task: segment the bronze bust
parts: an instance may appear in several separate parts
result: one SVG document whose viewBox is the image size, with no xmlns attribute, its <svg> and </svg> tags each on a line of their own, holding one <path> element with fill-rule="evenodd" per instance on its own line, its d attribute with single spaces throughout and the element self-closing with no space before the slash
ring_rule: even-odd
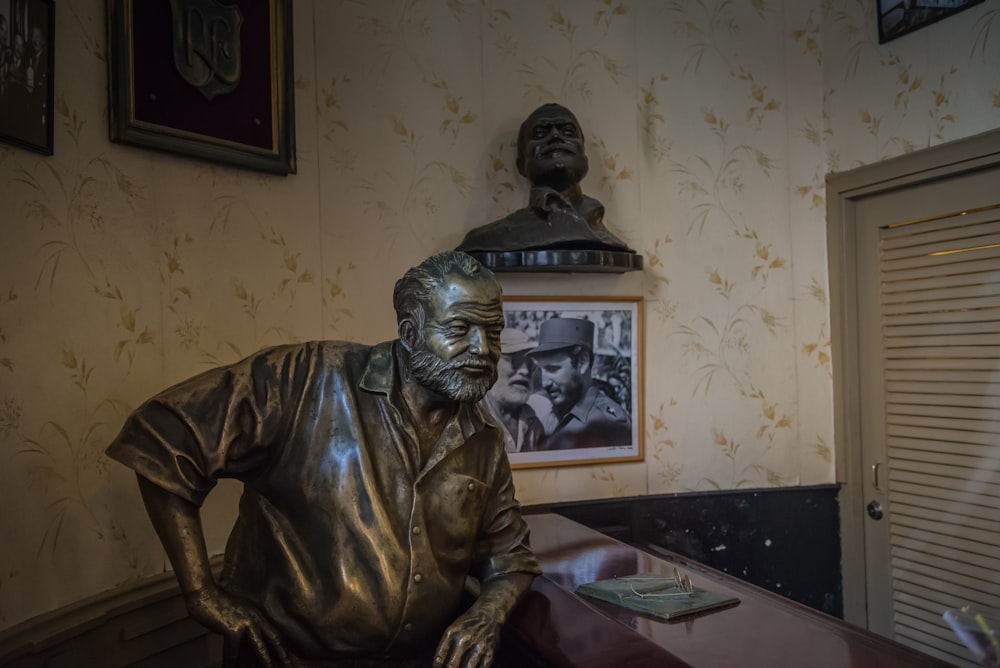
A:
<svg viewBox="0 0 1000 668">
<path fill-rule="evenodd" d="M 385 666 L 400 668 L 490 666 L 502 624 L 538 572 L 506 458 L 502 432 L 477 406 L 496 380 L 503 318 L 500 286 L 491 273 L 466 254 L 452 251 L 428 258 L 397 281 L 393 296 L 399 339 L 371 346 L 335 340 L 267 348 L 231 366 L 210 370 L 166 390 L 134 411 L 107 454 L 135 470 L 148 513 L 176 573 L 192 618 L 225 636 L 225 665 L 310 667 Z M 220 477 L 238 478 L 244 485 L 238 519 L 227 544 L 224 566 L 217 580 L 210 571 L 198 508 Z M 471 602 L 465 589 L 468 576 L 478 579 L 480 592 Z"/>
<path fill-rule="evenodd" d="M 518 133 L 516 165 L 519 173 L 532 182 L 528 205 L 501 219 L 470 230 L 456 249 L 474 254 L 540 250 L 593 250 L 635 254 L 630 248 L 603 224 L 604 206 L 597 200 L 582 193 L 580 183 L 589 170 L 583 132 L 574 114 L 561 104 L 549 103 L 534 110 L 521 125 Z"/>
</svg>

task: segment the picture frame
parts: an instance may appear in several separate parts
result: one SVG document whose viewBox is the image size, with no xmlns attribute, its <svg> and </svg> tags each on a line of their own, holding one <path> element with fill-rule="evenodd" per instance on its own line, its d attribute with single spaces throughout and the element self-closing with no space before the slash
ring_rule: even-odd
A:
<svg viewBox="0 0 1000 668">
<path fill-rule="evenodd" d="M 481 404 L 503 429 L 508 458 L 513 469 L 643 461 L 644 454 L 643 411 L 643 301 L 641 297 L 587 297 L 510 296 L 503 299 L 505 326 L 501 339 L 501 359 L 498 365 L 498 379 Z M 589 365 L 584 362 L 588 352 L 593 354 Z M 519 419 L 515 422 L 510 415 L 519 410 Z M 519 401 L 525 408 L 516 409 Z"/>
<path fill-rule="evenodd" d="M 295 147 L 292 0 L 194 0 L 107 0 L 110 137 L 111 141 L 282 175 L 296 173 Z"/>
<path fill-rule="evenodd" d="M 879 43 L 883 44 L 924 27 L 963 10 L 983 2 L 985 0 L 878 0 L 876 4 Z"/>
<path fill-rule="evenodd" d="M 0 0 L 0 141 L 46 155 L 53 155 L 54 46 L 55 32 L 55 0 Z"/>
</svg>

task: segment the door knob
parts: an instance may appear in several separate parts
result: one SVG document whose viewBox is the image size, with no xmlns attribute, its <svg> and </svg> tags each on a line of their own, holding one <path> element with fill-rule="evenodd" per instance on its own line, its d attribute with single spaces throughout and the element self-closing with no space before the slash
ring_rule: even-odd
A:
<svg viewBox="0 0 1000 668">
<path fill-rule="evenodd" d="M 883 516 L 883 510 L 881 504 L 877 501 L 872 500 L 867 506 L 866 509 L 869 516 L 870 517 L 875 520 L 880 520 Z"/>
</svg>

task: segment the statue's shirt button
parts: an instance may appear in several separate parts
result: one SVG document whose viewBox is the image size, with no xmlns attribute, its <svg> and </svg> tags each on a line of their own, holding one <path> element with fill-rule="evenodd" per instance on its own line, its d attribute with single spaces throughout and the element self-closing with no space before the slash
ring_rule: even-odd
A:
<svg viewBox="0 0 1000 668">
<path fill-rule="evenodd" d="M 412 529 L 412 533 L 416 535 L 422 534 L 421 533 L 421 528 L 418 526 L 414 526 Z"/>
<path fill-rule="evenodd" d="M 416 574 L 415 574 L 413 578 L 414 582 L 419 583 L 422 581 L 422 575 L 418 573 Z"/>
<path fill-rule="evenodd" d="M 472 491 L 476 488 L 475 487 L 474 483 L 470 482 L 467 487 L 468 487 L 468 490 Z"/>
</svg>

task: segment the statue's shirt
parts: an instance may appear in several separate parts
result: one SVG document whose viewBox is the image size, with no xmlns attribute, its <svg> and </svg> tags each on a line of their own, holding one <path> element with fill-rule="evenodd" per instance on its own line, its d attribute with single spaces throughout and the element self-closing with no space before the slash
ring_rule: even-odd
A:
<svg viewBox="0 0 1000 668">
<path fill-rule="evenodd" d="M 297 653 L 313 657 L 397 652 L 440 633 L 455 618 L 467 574 L 483 581 L 500 574 L 540 572 L 528 545 L 528 531 L 519 511 L 500 429 L 486 421 L 477 406 L 464 403 L 448 424 L 425 465 L 420 468 L 416 435 L 401 398 L 392 341 L 374 346 L 337 342 L 317 342 L 268 349 L 234 365 L 205 372 L 154 397 L 131 415 L 107 453 L 154 483 L 198 505 L 220 477 L 234 477 L 245 483 L 238 519 L 228 542 L 221 585 L 253 602 L 268 614 Z"/>
</svg>

